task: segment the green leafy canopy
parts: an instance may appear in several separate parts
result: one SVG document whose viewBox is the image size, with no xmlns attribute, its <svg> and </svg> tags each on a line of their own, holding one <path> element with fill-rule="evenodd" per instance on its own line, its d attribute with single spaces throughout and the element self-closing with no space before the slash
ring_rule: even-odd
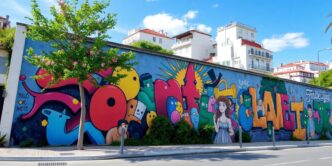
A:
<svg viewBox="0 0 332 166">
<path fill-rule="evenodd" d="M 174 54 L 172 50 L 163 49 L 162 47 L 158 45 L 148 41 L 142 40 L 144 41 L 137 41 L 130 44 L 130 45 L 134 47 L 146 49 L 154 51 L 163 53 L 168 54 Z"/>
<path fill-rule="evenodd" d="M 120 67 L 128 70 L 136 63 L 132 61 L 135 57 L 132 52 L 125 52 L 119 53 L 119 50 L 113 48 L 106 50 L 106 41 L 109 37 L 107 31 L 115 27 L 116 21 L 116 14 L 106 14 L 105 10 L 110 5 L 108 0 L 88 2 L 90 0 L 85 0 L 81 3 L 76 0 L 58 0 L 58 7 L 52 6 L 50 9 L 51 19 L 45 17 L 41 12 L 41 10 L 36 0 L 31 0 L 32 4 L 32 18 L 27 18 L 33 23 L 28 27 L 27 36 L 34 40 L 38 40 L 50 43 L 54 50 L 49 52 L 44 52 L 38 56 L 32 47 L 28 51 L 28 56 L 25 56 L 26 60 L 32 64 L 44 69 L 53 76 L 51 85 L 63 80 L 71 78 L 76 78 L 79 83 L 90 78 L 89 74 L 94 73 L 111 68 Z M 106 79 L 112 83 L 116 83 L 121 78 L 125 75 L 116 75 Z M 94 37 L 93 41 L 88 37 Z M 38 80 L 40 77 L 36 77 Z"/>
</svg>

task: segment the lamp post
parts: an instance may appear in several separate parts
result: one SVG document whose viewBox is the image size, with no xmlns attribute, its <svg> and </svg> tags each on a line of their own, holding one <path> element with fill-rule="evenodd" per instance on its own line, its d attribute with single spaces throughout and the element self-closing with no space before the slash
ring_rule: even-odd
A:
<svg viewBox="0 0 332 166">
<path fill-rule="evenodd" d="M 318 63 L 318 65 L 320 61 L 319 57 L 319 53 L 323 51 L 332 50 L 332 47 L 327 47 L 329 48 L 325 48 L 317 51 Z"/>
</svg>

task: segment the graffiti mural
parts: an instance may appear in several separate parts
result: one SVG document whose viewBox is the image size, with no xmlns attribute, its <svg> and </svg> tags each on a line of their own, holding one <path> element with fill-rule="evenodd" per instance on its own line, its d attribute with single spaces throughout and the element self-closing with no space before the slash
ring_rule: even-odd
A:
<svg viewBox="0 0 332 166">
<path fill-rule="evenodd" d="M 180 58 L 166 57 L 145 53 L 135 52 L 138 64 L 128 71 L 120 68 L 111 69 L 97 73 L 93 73 L 88 77 L 96 83 L 87 81 L 83 82 L 87 103 L 87 115 L 85 121 L 85 144 L 109 144 L 120 139 L 119 127 L 125 127 L 125 138 L 141 139 L 148 133 L 153 119 L 159 116 L 167 117 L 173 125 L 183 119 L 196 130 L 207 125 L 215 127 L 216 134 L 213 140 L 215 144 L 235 142 L 235 133 L 239 131 L 239 126 L 252 137 L 252 141 L 267 141 L 271 139 L 270 129 L 274 127 L 277 140 L 304 139 L 308 136 L 312 139 L 318 139 L 322 137 L 332 138 L 332 126 L 331 99 L 332 91 L 291 83 L 273 78 L 224 69 L 222 66 L 218 67 L 200 64 L 199 62 L 187 62 Z M 65 80 L 44 90 L 52 79 L 52 75 L 35 81 L 32 76 L 45 74 L 44 70 L 35 67 L 23 60 L 20 76 L 15 108 L 11 139 L 13 144 L 17 145 L 29 139 L 36 144 L 45 144 L 54 146 L 76 144 L 80 112 L 80 99 L 76 79 Z M 29 46 L 40 52 L 44 49 L 50 48 L 47 43 L 26 39 L 25 51 Z M 116 84 L 110 84 L 103 79 L 108 76 L 114 76 L 120 74 L 127 74 Z"/>
</svg>

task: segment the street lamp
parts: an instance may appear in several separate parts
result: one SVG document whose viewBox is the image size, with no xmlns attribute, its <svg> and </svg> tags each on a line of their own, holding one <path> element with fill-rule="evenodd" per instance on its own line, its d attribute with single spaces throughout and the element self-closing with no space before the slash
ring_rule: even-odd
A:
<svg viewBox="0 0 332 166">
<path fill-rule="evenodd" d="M 319 58 L 319 53 L 322 51 L 332 50 L 332 47 L 327 47 L 329 48 L 325 48 L 317 51 L 318 61 L 318 65 L 320 61 Z"/>
</svg>

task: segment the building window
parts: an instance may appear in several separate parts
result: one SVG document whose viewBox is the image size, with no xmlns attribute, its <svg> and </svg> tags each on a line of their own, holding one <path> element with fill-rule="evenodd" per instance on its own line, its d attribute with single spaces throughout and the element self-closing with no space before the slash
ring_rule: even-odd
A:
<svg viewBox="0 0 332 166">
<path fill-rule="evenodd" d="M 159 38 L 159 43 L 162 44 L 162 38 Z"/>
<path fill-rule="evenodd" d="M 251 33 L 251 37 L 254 38 L 254 33 Z"/>
<path fill-rule="evenodd" d="M 254 55 L 254 49 L 252 48 L 250 50 L 252 55 L 253 53 Z"/>
<path fill-rule="evenodd" d="M 153 42 L 156 42 L 156 37 L 153 37 Z"/>
<path fill-rule="evenodd" d="M 270 64 L 268 63 L 266 63 L 266 67 L 267 71 L 270 71 Z"/>
</svg>

